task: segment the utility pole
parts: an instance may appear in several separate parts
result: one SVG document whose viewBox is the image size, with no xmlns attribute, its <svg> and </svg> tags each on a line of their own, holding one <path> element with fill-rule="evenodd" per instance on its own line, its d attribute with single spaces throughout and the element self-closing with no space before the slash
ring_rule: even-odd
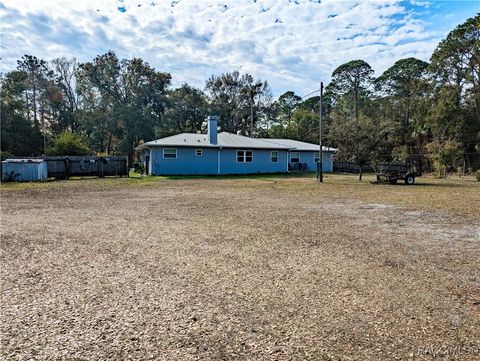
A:
<svg viewBox="0 0 480 361">
<path fill-rule="evenodd" d="M 322 116 L 323 90 L 323 82 L 321 82 L 320 85 L 320 90 L 319 119 L 319 159 L 317 163 L 317 180 L 322 183 L 323 183 L 323 159 L 322 138 Z"/>
</svg>

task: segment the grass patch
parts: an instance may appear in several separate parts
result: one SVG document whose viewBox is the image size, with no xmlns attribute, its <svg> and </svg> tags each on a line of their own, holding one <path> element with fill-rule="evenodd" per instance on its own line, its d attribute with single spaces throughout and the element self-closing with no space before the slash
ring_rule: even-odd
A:
<svg viewBox="0 0 480 361">
<path fill-rule="evenodd" d="M 371 202 L 393 204 L 415 209 L 427 209 L 446 210 L 466 215 L 473 215 L 480 212 L 480 183 L 473 177 L 439 179 L 429 176 L 417 178 L 414 186 L 408 186 L 401 182 L 395 185 L 388 184 L 370 184 L 376 177 L 371 174 L 366 174 L 362 182 L 358 182 L 358 175 L 330 174 L 324 174 L 324 184 L 318 184 L 315 179 L 315 173 L 232 175 L 210 176 L 146 176 L 131 172 L 129 178 L 75 178 L 59 181 L 51 180 L 41 183 L 1 183 L 1 191 L 18 191 L 78 188 L 143 187 L 162 187 L 173 182 L 178 182 L 187 184 L 198 182 L 206 183 L 213 189 L 217 187 L 216 182 L 228 184 L 239 189 L 247 189 L 251 187 L 263 187 L 265 182 L 276 188 L 287 189 L 294 194 L 306 194 L 311 197 L 326 196 L 337 198 L 345 198 Z"/>
</svg>

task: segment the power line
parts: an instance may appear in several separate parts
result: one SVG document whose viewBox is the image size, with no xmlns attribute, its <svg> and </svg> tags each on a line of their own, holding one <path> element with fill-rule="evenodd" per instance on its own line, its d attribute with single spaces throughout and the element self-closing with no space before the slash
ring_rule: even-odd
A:
<svg viewBox="0 0 480 361">
<path fill-rule="evenodd" d="M 319 89 L 317 90 L 315 90 L 311 92 L 310 93 L 305 95 L 300 98 L 304 99 L 306 97 L 311 95 L 319 91 Z"/>
</svg>

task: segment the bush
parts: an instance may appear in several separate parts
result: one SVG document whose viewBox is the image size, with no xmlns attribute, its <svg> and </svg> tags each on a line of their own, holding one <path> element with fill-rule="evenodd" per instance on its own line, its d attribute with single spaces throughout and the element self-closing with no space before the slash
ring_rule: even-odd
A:
<svg viewBox="0 0 480 361">
<path fill-rule="evenodd" d="M 85 155 L 89 154 L 89 149 L 84 139 L 81 135 L 73 133 L 68 131 L 64 131 L 57 136 L 54 141 L 52 146 L 48 149 L 48 155 L 73 156 L 78 156 Z"/>
<path fill-rule="evenodd" d="M 435 170 L 439 178 L 446 178 L 447 172 L 450 169 L 455 169 L 454 167 L 455 159 L 457 159 L 460 151 L 461 144 L 456 141 L 450 140 L 442 142 L 436 141 L 427 144 L 427 149 L 429 153 L 429 157 L 433 162 Z"/>
<path fill-rule="evenodd" d="M 140 174 L 145 174 L 145 168 L 143 164 L 144 163 L 135 163 L 134 166 L 135 173 L 136 172 Z"/>
<path fill-rule="evenodd" d="M 12 157 L 13 156 L 10 152 L 6 151 L 0 151 L 0 155 L 1 161 L 5 160 Z"/>
</svg>

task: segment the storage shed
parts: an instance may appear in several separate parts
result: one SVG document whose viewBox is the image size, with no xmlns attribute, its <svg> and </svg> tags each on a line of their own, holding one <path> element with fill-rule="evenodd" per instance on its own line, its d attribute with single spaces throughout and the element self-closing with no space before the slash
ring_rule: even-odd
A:
<svg viewBox="0 0 480 361">
<path fill-rule="evenodd" d="M 47 164 L 43 159 L 8 159 L 2 162 L 2 181 L 24 181 L 28 182 L 35 181 L 46 181 L 48 173 Z"/>
</svg>

